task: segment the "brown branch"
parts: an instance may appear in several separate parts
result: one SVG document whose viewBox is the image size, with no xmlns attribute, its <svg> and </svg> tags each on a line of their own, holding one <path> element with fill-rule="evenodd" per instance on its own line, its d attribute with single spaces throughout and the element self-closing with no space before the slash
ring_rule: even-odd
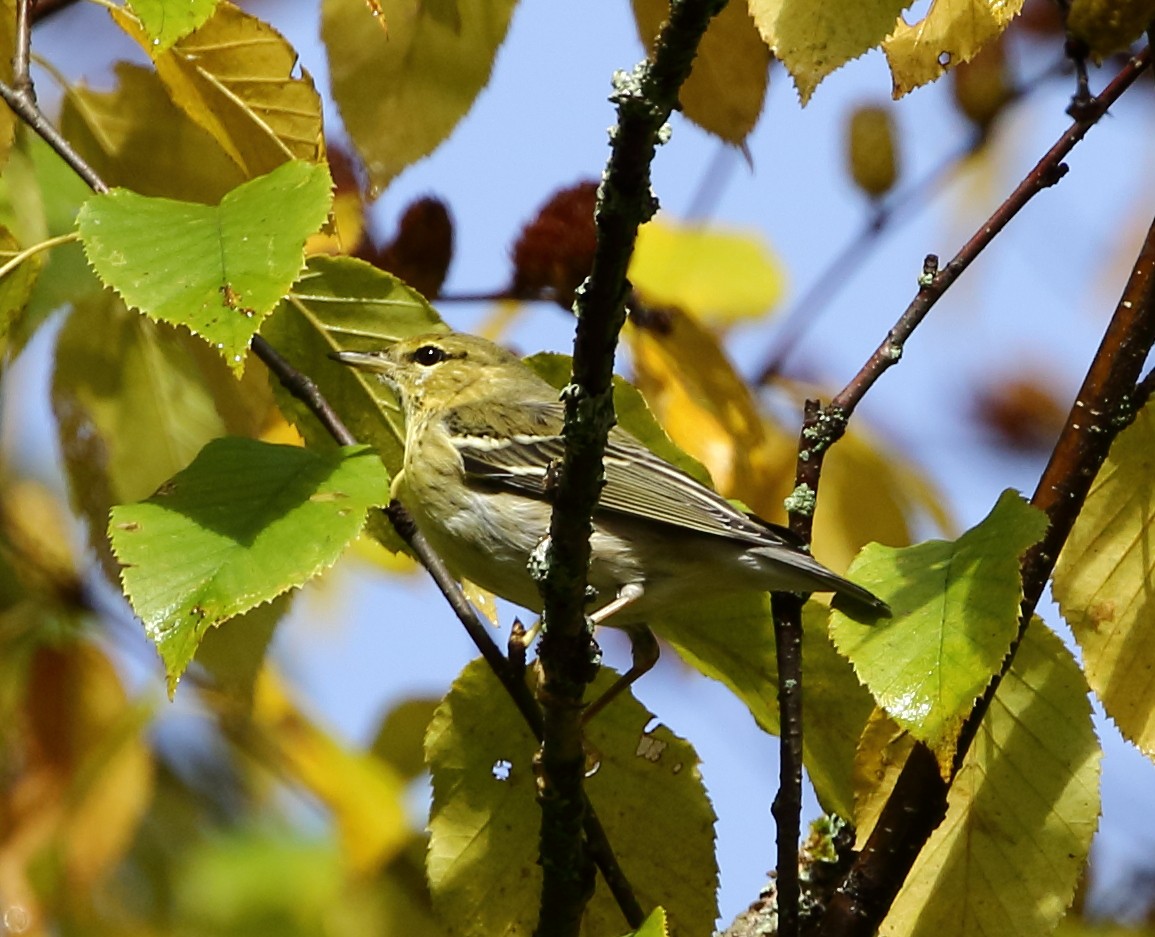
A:
<svg viewBox="0 0 1155 937">
<path fill-rule="evenodd" d="M 615 348 L 624 317 L 628 286 L 626 274 L 639 227 L 657 208 L 650 186 L 650 166 L 705 29 L 726 0 L 672 0 L 669 17 L 656 40 L 651 58 L 631 72 L 615 74 L 613 99 L 619 112 L 595 213 L 597 243 L 590 276 L 575 297 L 576 325 L 572 383 L 563 391 L 565 451 L 558 477 L 548 541 L 531 566 L 543 595 L 545 627 L 538 651 L 543 677 L 540 694 L 545 720 L 545 734 L 540 755 L 539 800 L 542 811 L 540 847 L 543 881 L 536 937 L 576 937 L 592 888 L 586 845 L 580 835 L 585 763 L 581 724 L 584 691 L 596 672 L 597 650 L 584 612 L 590 553 L 591 519 L 601 488 L 603 452 L 614 417 L 611 383 Z"/>
<path fill-rule="evenodd" d="M 1047 513 L 1049 524 L 1043 539 L 1025 554 L 1022 565 L 1024 599 L 1021 608 L 1018 635 L 1000 671 L 969 716 L 961 731 L 951 777 L 959 771 L 984 717 L 1024 635 L 1055 562 L 1115 437 L 1134 418 L 1134 395 L 1143 364 L 1155 342 L 1155 224 L 1153 220 L 1126 287 L 1033 496 L 1032 504 Z M 908 759 L 858 860 L 826 912 L 821 933 L 832 935 L 870 935 L 878 928 L 924 843 L 945 816 L 947 788 L 931 751 L 919 744 Z"/>
</svg>

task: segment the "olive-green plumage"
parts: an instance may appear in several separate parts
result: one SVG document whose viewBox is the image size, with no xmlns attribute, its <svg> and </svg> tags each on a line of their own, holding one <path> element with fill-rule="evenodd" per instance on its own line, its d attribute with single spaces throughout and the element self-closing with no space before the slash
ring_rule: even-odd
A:
<svg viewBox="0 0 1155 937">
<path fill-rule="evenodd" d="M 394 493 L 412 514 L 420 530 L 453 572 L 516 604 L 540 612 L 542 601 L 526 567 L 530 554 L 550 529 L 549 474 L 563 455 L 563 408 L 556 390 L 511 353 L 486 340 L 463 334 L 430 334 L 400 341 L 382 351 L 337 353 L 338 360 L 379 376 L 398 391 L 407 420 L 403 470 L 395 481 Z M 833 591 L 869 615 L 889 614 L 886 605 L 865 589 L 829 571 L 804 551 L 789 532 L 743 513 L 713 491 L 650 452 L 625 431 L 616 427 L 610 435 L 605 456 L 605 483 L 593 521 L 589 583 L 598 593 L 591 607 L 593 621 L 640 632 L 659 611 L 688 600 L 743 591 Z"/>
</svg>

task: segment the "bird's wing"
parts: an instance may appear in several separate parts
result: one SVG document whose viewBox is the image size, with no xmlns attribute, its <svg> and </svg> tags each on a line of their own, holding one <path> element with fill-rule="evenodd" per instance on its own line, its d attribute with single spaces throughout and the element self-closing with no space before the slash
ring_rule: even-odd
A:
<svg viewBox="0 0 1155 937">
<path fill-rule="evenodd" d="M 752 519 L 709 488 L 657 456 L 620 429 L 611 432 L 604 458 L 605 480 L 597 511 L 765 546 L 768 542 L 795 546 L 795 539 L 784 529 Z M 454 444 L 462 458 L 467 477 L 473 483 L 515 491 L 531 497 L 551 500 L 555 473 L 564 456 L 560 404 L 544 403 L 532 406 L 535 417 L 533 433 L 501 435 L 470 432 L 469 427 L 483 424 L 462 411 L 450 423 Z M 518 425 L 526 422 L 523 409 Z M 484 425 L 492 425 L 493 413 Z"/>
</svg>

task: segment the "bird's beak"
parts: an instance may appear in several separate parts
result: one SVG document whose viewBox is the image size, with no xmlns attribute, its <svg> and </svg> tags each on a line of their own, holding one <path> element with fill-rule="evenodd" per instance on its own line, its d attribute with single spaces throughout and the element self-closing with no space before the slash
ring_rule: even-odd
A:
<svg viewBox="0 0 1155 937">
<path fill-rule="evenodd" d="M 329 353 L 329 357 L 346 365 L 357 369 L 388 374 L 392 372 L 392 363 L 387 360 L 382 352 L 335 351 Z"/>
</svg>

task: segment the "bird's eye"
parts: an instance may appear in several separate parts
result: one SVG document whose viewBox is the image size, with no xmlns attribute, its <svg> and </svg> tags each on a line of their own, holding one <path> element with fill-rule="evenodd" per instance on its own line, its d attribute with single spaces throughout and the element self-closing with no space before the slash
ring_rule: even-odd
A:
<svg viewBox="0 0 1155 937">
<path fill-rule="evenodd" d="M 418 364 L 426 367 L 434 365 L 447 359 L 448 355 L 445 350 L 438 346 L 434 345 L 424 345 L 416 349 L 412 356 L 412 360 Z"/>
</svg>

